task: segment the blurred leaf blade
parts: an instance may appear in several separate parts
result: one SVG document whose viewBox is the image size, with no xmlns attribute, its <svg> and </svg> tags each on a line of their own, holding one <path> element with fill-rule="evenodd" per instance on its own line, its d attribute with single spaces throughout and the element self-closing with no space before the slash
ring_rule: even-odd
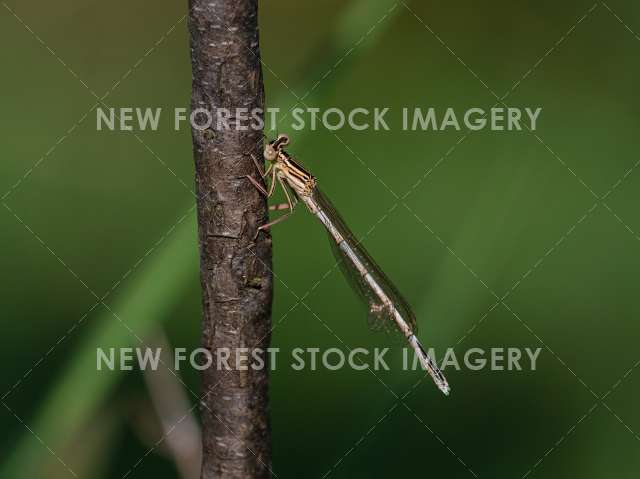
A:
<svg viewBox="0 0 640 479">
<path fill-rule="evenodd" d="M 111 392 L 123 371 L 96 371 L 96 348 L 104 349 L 142 346 L 136 336 L 142 339 L 158 324 L 168 319 L 167 314 L 185 293 L 185 288 L 197 273 L 196 232 L 195 213 L 190 213 L 176 228 L 156 254 L 142 263 L 139 270 L 124 288 L 111 309 L 122 321 L 116 318 L 113 313 L 102 305 L 103 312 L 91 321 L 93 329 L 78 350 L 71 358 L 71 362 L 54 389 L 42 400 L 43 407 L 33 422 L 32 428 L 43 442 L 54 451 L 63 449 L 84 425 L 91 422 L 91 416 L 99 405 Z M 49 454 L 45 447 L 28 431 L 19 442 L 10 460 L 3 467 L 0 474 L 4 477 L 19 477 L 24 474 L 27 466 L 37 468 L 41 457 Z"/>
</svg>

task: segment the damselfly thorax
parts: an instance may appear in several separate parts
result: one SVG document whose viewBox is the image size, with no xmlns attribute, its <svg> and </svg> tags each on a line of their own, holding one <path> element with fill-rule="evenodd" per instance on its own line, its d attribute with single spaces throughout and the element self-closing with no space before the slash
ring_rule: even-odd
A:
<svg viewBox="0 0 640 479">
<path fill-rule="evenodd" d="M 265 159 L 270 162 L 275 172 L 275 176 L 293 189 L 296 195 L 301 196 L 310 196 L 316 185 L 316 180 L 314 176 L 292 158 L 283 148 L 290 143 L 289 138 L 285 135 L 280 135 L 277 139 L 269 143 L 265 146 L 264 155 Z"/>
</svg>

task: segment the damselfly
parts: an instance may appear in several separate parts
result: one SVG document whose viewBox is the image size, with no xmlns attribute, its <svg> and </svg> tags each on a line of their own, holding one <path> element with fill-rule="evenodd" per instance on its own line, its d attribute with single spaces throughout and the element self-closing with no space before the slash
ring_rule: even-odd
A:
<svg viewBox="0 0 640 479">
<path fill-rule="evenodd" d="M 289 138 L 285 135 L 279 135 L 277 139 L 270 142 L 265 146 L 264 157 L 269 165 L 265 173 L 256 160 L 256 165 L 264 178 L 270 177 L 269 187 L 264 188 L 261 183 L 248 176 L 255 187 L 269 198 L 273 193 L 277 182 L 284 191 L 288 203 L 270 207 L 274 210 L 290 210 L 286 214 L 267 224 L 260 227 L 258 231 L 264 230 L 285 219 L 291 214 L 298 201 L 302 201 L 312 213 L 321 221 L 328 231 L 333 252 L 340 264 L 341 269 L 357 293 L 366 303 L 369 319 L 373 327 L 381 327 L 385 329 L 397 329 L 406 339 L 415 352 L 420 362 L 431 376 L 438 387 L 444 394 L 449 395 L 450 388 L 444 376 L 416 337 L 416 318 L 409 305 L 355 237 L 329 200 L 318 188 L 316 178 L 296 162 L 283 148 L 289 144 Z"/>
</svg>

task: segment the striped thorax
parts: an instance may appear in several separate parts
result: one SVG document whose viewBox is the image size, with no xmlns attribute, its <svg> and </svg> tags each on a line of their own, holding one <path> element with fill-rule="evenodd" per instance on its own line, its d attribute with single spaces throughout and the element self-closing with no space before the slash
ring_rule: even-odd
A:
<svg viewBox="0 0 640 479">
<path fill-rule="evenodd" d="M 278 178 L 286 182 L 294 191 L 299 197 L 307 197 L 311 195 L 316 185 L 316 181 L 315 177 L 293 159 L 283 148 L 289 144 L 289 139 L 287 135 L 279 135 L 277 139 L 267 144 L 264 150 L 264 157 L 273 167 Z"/>
</svg>

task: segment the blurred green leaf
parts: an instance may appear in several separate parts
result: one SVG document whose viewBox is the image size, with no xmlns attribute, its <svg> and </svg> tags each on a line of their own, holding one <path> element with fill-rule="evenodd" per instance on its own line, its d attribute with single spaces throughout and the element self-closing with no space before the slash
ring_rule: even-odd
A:
<svg viewBox="0 0 640 479">
<path fill-rule="evenodd" d="M 37 477 L 43 456 L 49 459 L 45 448 L 40 441 L 55 451 L 65 449 L 72 441 L 77 433 L 90 424 L 97 408 L 107 398 L 122 375 L 122 371 L 96 371 L 96 348 L 104 349 L 141 346 L 136 336 L 145 341 L 145 337 L 160 323 L 168 318 L 167 312 L 172 310 L 185 293 L 185 288 L 197 273 L 197 242 L 195 213 L 191 212 L 176 228 L 154 255 L 144 261 L 132 278 L 123 286 L 113 306 L 108 306 L 121 320 L 103 306 L 101 315 L 91 320 L 93 329 L 76 352 L 70 358 L 70 364 L 57 382 L 56 387 L 42 398 L 42 409 L 33 422 L 32 429 L 38 433 L 39 441 L 31 433 L 25 432 L 10 460 L 1 469 L 1 477 Z"/>
</svg>

